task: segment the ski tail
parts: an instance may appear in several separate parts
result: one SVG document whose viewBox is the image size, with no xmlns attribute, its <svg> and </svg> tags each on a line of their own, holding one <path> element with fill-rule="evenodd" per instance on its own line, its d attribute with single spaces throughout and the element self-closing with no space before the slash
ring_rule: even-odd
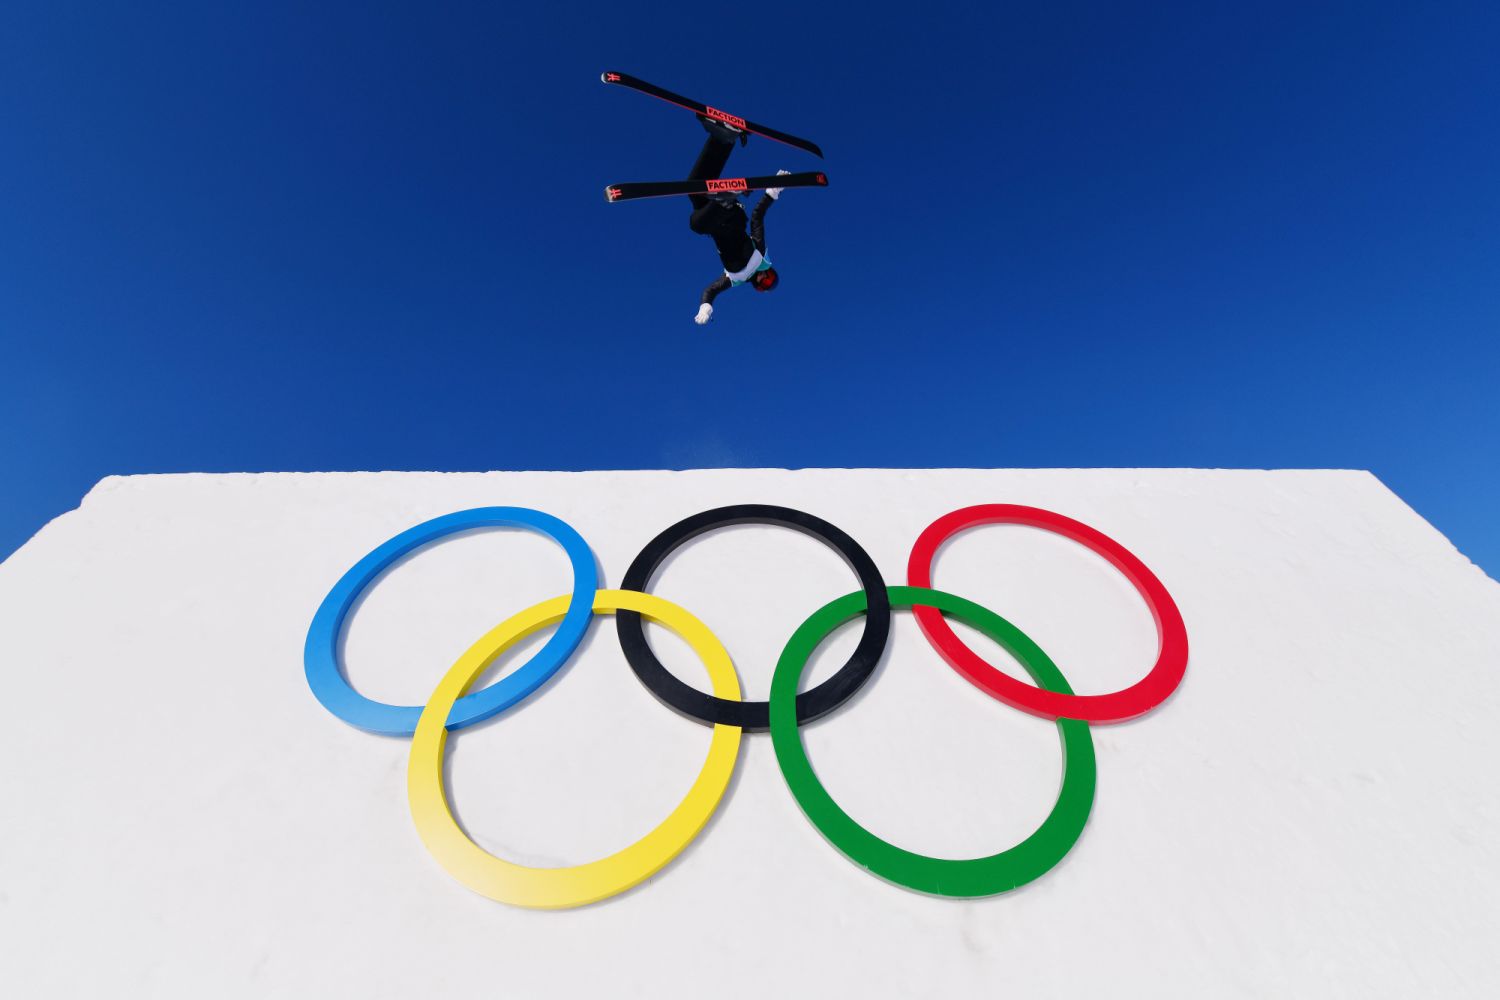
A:
<svg viewBox="0 0 1500 1000">
<path fill-rule="evenodd" d="M 764 176 L 657 182 L 633 182 L 611 185 L 605 189 L 605 199 L 611 203 L 645 198 L 758 190 L 780 187 L 827 187 L 827 175 L 818 171 Z"/>
<path fill-rule="evenodd" d="M 823 152 L 818 145 L 808 140 L 754 122 L 672 92 L 627 74 L 615 71 L 606 71 L 600 74 L 602 82 L 626 87 L 667 102 L 695 113 L 811 153 L 823 159 Z"/>
</svg>

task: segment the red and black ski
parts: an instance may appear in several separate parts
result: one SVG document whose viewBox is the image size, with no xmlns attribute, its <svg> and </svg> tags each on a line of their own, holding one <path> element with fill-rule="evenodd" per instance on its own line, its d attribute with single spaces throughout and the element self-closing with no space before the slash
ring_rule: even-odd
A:
<svg viewBox="0 0 1500 1000">
<path fill-rule="evenodd" d="M 600 75 L 604 83 L 621 85 L 746 131 L 804 150 L 822 158 L 824 154 L 815 143 L 759 124 L 671 92 L 624 73 L 606 71 Z"/>
<path fill-rule="evenodd" d="M 637 182 L 612 185 L 605 189 L 606 201 L 615 202 L 654 197 L 748 191 L 779 187 L 810 187 L 827 186 L 826 174 L 819 172 L 803 172 L 767 176 L 657 182 Z"/>
</svg>

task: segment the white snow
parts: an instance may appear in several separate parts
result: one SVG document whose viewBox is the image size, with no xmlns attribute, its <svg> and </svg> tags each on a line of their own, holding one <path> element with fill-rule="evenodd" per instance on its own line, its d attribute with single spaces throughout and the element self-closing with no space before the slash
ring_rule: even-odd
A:
<svg viewBox="0 0 1500 1000">
<path fill-rule="evenodd" d="M 1500 781 L 1500 589 L 1368 473 L 1335 471 L 1045 470 L 719 470 L 687 472 L 189 475 L 109 478 L 0 566 L 0 659 L 8 716 L 0 736 L 0 980 L 9 996 L 289 997 L 475 995 L 518 997 L 1409 996 L 1500 996 Z M 564 518 L 591 543 L 610 587 L 644 543 L 677 518 L 741 501 L 790 505 L 832 520 L 867 548 L 890 583 L 904 583 L 910 545 L 934 516 L 981 501 L 1033 504 L 1088 522 L 1136 552 L 1175 594 L 1193 645 L 1182 689 L 1157 711 L 1126 725 L 1094 727 L 1100 785 L 1083 839 L 1054 871 L 1014 893 L 968 903 L 916 895 L 868 876 L 832 849 L 805 820 L 782 783 L 767 736 L 747 736 L 736 781 L 703 836 L 652 881 L 598 906 L 558 913 L 519 910 L 471 894 L 436 865 L 414 834 L 405 799 L 406 741 L 360 733 L 328 715 L 306 689 L 300 650 L 313 609 L 347 566 L 389 536 L 428 517 L 476 505 L 530 505 Z M 484 847 L 526 864 L 572 864 L 617 850 L 663 818 L 697 773 L 709 732 L 661 707 L 631 675 L 605 618 L 567 669 L 519 709 L 453 739 L 450 791 L 463 824 Z M 1061 763 L 1054 727 L 989 699 L 945 666 L 902 612 L 885 662 L 865 692 L 805 735 L 812 759 L 833 795 L 877 834 L 914 850 L 957 857 L 991 853 L 1024 838 L 1051 807 Z M 374 697 L 417 704 L 472 639 L 516 610 L 570 588 L 566 560 L 551 542 L 519 532 L 490 530 L 424 549 L 380 580 L 351 620 L 345 651 L 354 684 Z M 1145 673 L 1156 639 L 1142 601 L 1101 558 L 1030 528 L 986 527 L 959 536 L 939 556 L 936 585 L 981 602 L 1028 630 L 1082 693 L 1113 690 Z M 749 697 L 764 698 L 784 638 L 814 608 L 856 586 L 832 551 L 787 530 L 747 525 L 702 537 L 671 560 L 652 588 L 703 618 L 732 652 Z M 652 641 L 679 677 L 701 684 L 702 671 L 682 645 L 656 631 Z M 838 633 L 815 664 L 826 675 L 854 643 L 858 623 Z"/>
</svg>

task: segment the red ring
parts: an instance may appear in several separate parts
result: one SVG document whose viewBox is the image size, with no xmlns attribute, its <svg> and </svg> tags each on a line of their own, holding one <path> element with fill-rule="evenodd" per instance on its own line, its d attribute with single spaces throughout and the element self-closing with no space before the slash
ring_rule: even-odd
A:
<svg viewBox="0 0 1500 1000">
<path fill-rule="evenodd" d="M 966 679 L 1000 700 L 1016 708 L 1050 720 L 1066 718 L 1096 723 L 1124 721 L 1147 713 L 1171 695 L 1182 679 L 1188 658 L 1188 640 L 1182 616 L 1166 588 L 1142 562 L 1120 544 L 1085 524 L 1043 509 L 1013 504 L 988 504 L 962 508 L 938 518 L 919 535 L 909 559 L 908 579 L 911 586 L 931 588 L 932 563 L 939 545 L 958 532 L 978 525 L 1010 523 L 1040 528 L 1070 538 L 1109 560 L 1135 587 L 1149 606 L 1157 627 L 1159 646 L 1158 660 L 1145 678 L 1121 691 L 1099 695 L 1071 695 L 1043 690 L 1007 675 L 965 646 L 935 607 L 914 605 L 913 611 L 920 628 L 944 659 Z"/>
</svg>

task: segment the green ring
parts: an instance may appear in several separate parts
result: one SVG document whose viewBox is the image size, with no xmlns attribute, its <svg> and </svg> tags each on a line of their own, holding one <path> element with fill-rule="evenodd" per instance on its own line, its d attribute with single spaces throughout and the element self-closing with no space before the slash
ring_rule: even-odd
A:
<svg viewBox="0 0 1500 1000">
<path fill-rule="evenodd" d="M 796 693 L 811 653 L 836 628 L 866 611 L 866 594 L 861 590 L 837 599 L 814 613 L 797 629 L 782 652 L 774 674 L 770 698 L 770 731 L 777 760 L 791 793 L 814 827 L 847 858 L 888 882 L 926 893 L 950 897 L 981 897 L 1008 891 L 1042 876 L 1065 856 L 1082 833 L 1091 809 L 1096 783 L 1095 755 L 1087 722 L 1057 719 L 1065 763 L 1062 784 L 1056 804 L 1042 825 L 1022 842 L 993 856 L 964 860 L 934 858 L 900 849 L 864 829 L 837 805 L 818 780 L 807 757 L 796 719 Z M 1014 655 L 1041 688 L 1065 694 L 1074 693 L 1057 667 L 1039 647 L 1013 624 L 977 604 L 939 590 L 893 585 L 888 588 L 891 608 L 909 608 L 915 604 L 933 607 L 981 631 Z"/>
</svg>

